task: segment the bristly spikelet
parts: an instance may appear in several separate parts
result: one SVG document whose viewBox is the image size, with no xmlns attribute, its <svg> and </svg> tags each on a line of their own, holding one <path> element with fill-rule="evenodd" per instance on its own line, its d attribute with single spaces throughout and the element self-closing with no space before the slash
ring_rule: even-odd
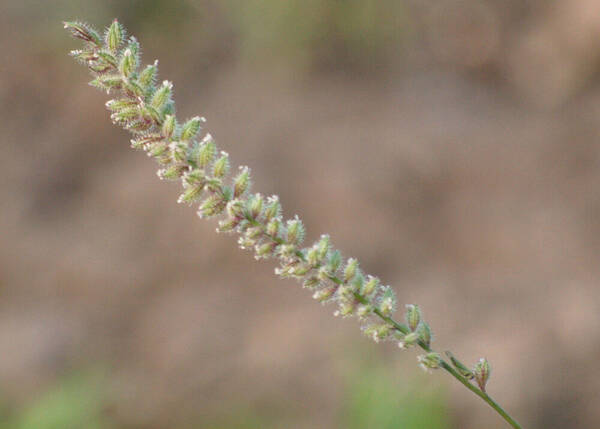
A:
<svg viewBox="0 0 600 429">
<path fill-rule="evenodd" d="M 125 31 L 122 25 L 116 20 L 114 20 L 110 27 L 106 30 L 105 37 L 105 44 L 112 53 L 116 53 L 121 46 L 125 37 Z"/>
<path fill-rule="evenodd" d="M 265 221 L 269 221 L 280 216 L 281 216 L 281 206 L 278 196 L 274 195 L 267 198 L 267 201 L 264 213 Z"/>
<path fill-rule="evenodd" d="M 279 238 L 282 228 L 281 217 L 277 217 L 272 219 L 267 223 L 266 228 L 266 233 L 269 237 L 274 238 Z"/>
<path fill-rule="evenodd" d="M 230 167 L 229 160 L 229 156 L 227 152 L 221 150 L 220 157 L 213 163 L 213 176 L 222 179 L 228 175 Z"/>
<path fill-rule="evenodd" d="M 206 168 L 212 163 L 217 152 L 217 148 L 215 143 L 210 134 L 207 134 L 200 144 L 196 146 L 191 157 L 196 164 L 199 168 Z"/>
<path fill-rule="evenodd" d="M 133 53 L 130 49 L 126 49 L 124 52 L 119 65 L 119 69 L 123 76 L 127 78 L 135 71 L 135 59 Z"/>
<path fill-rule="evenodd" d="M 406 319 L 407 325 L 410 330 L 414 332 L 417 328 L 421 320 L 421 313 L 420 309 L 417 305 L 408 304 L 406 307 Z"/>
<path fill-rule="evenodd" d="M 431 345 L 432 337 L 432 332 L 430 327 L 428 323 L 424 321 L 421 321 L 416 331 L 419 337 L 419 340 L 428 347 L 432 346 Z"/>
<path fill-rule="evenodd" d="M 254 220 L 257 220 L 259 216 L 262 212 L 264 203 L 264 198 L 259 192 L 248 197 L 247 202 L 247 211 L 248 217 Z"/>
<path fill-rule="evenodd" d="M 233 182 L 234 184 L 234 197 L 237 198 L 242 196 L 249 190 L 250 184 L 250 169 L 246 166 L 240 166 L 240 173 L 235 177 Z"/>
<path fill-rule="evenodd" d="M 140 110 L 138 106 L 132 106 L 134 107 L 129 107 L 117 110 L 111 115 L 111 118 L 115 124 L 126 124 L 131 121 L 138 118 L 140 115 Z"/>
<path fill-rule="evenodd" d="M 156 82 L 158 69 L 158 61 L 155 61 L 154 64 L 147 65 L 140 73 L 138 78 L 138 82 L 141 88 L 148 92 L 150 92 L 154 87 Z"/>
<path fill-rule="evenodd" d="M 176 180 L 180 179 L 186 168 L 184 165 L 173 164 L 165 168 L 157 170 L 157 176 L 162 180 Z"/>
<path fill-rule="evenodd" d="M 418 356 L 418 360 L 419 364 L 426 372 L 430 372 L 431 369 L 436 369 L 440 368 L 442 360 L 441 356 L 436 352 L 431 352 L 426 354 Z"/>
<path fill-rule="evenodd" d="M 481 358 L 476 364 L 473 369 L 472 372 L 477 383 L 482 391 L 485 392 L 487 383 L 489 379 L 491 372 L 491 368 L 489 363 L 486 358 Z"/>
<path fill-rule="evenodd" d="M 322 234 L 320 239 L 317 245 L 317 250 L 318 254 L 317 255 L 319 259 L 319 260 L 323 260 L 329 252 L 331 249 L 331 243 L 330 236 L 326 234 Z"/>
<path fill-rule="evenodd" d="M 306 259 L 308 263 L 311 267 L 317 267 L 319 264 L 318 250 L 315 244 L 311 248 L 307 249 L 306 254 Z"/>
<path fill-rule="evenodd" d="M 411 347 L 413 347 L 417 344 L 418 344 L 419 339 L 419 335 L 418 334 L 414 332 L 409 332 L 411 333 L 403 334 L 405 335 L 401 334 L 399 336 L 399 340 L 398 345 L 400 349 L 407 349 Z"/>
<path fill-rule="evenodd" d="M 201 126 L 202 118 L 197 116 L 190 119 L 182 125 L 181 135 L 180 137 L 182 141 L 187 141 L 195 137 L 200 130 Z"/>
<path fill-rule="evenodd" d="M 177 125 L 175 116 L 173 115 L 166 115 L 162 126 L 162 131 L 163 135 L 166 139 L 170 139 L 173 135 L 175 131 Z"/>
<path fill-rule="evenodd" d="M 490 372 L 489 362 L 482 358 L 471 371 L 450 355 L 450 361 L 455 370 L 437 353 L 431 350 L 431 330 L 416 305 L 407 305 L 406 326 L 391 319 L 396 307 L 396 296 L 389 286 L 382 287 L 378 278 L 364 275 L 356 259 L 350 257 L 342 269 L 342 254 L 332 246 L 329 235 L 323 235 L 313 244 L 305 248 L 301 248 L 305 235 L 304 225 L 298 216 L 284 222 L 278 196 L 272 196 L 266 199 L 259 193 L 251 194 L 250 168 L 243 166 L 239 167 L 239 172 L 231 180 L 229 155 L 220 151 L 211 135 L 207 133 L 201 141 L 197 141 L 204 118 L 196 115 L 182 124 L 177 121 L 173 97 L 173 84 L 166 80 L 157 86 L 157 61 L 142 68 L 140 73 L 140 45 L 133 35 L 127 39 L 124 27 L 116 19 L 101 37 L 94 29 L 80 22 L 65 22 L 64 26 L 73 37 L 83 40 L 84 48 L 70 52 L 75 59 L 88 67 L 94 77 L 90 84 L 108 92 L 118 92 L 117 96 L 105 104 L 114 122 L 135 135 L 130 144 L 133 148 L 143 150 L 159 164 L 158 177 L 167 180 L 181 180 L 183 190 L 177 202 L 198 205 L 198 215 L 203 218 L 222 215 L 217 231 L 238 233 L 240 247 L 253 250 L 257 259 L 276 258 L 279 264 L 275 271 L 279 276 L 295 278 L 313 292 L 313 298 L 323 303 L 335 302 L 337 306 L 336 314 L 342 316 L 355 316 L 361 321 L 363 332 L 377 342 L 390 339 L 396 340 L 401 348 L 416 346 L 423 348 L 427 353 L 419 357 L 419 364 L 427 370 L 442 367 L 464 384 L 475 380 L 480 390 L 472 383 L 468 387 L 484 398 L 489 399 L 485 391 Z"/>
<path fill-rule="evenodd" d="M 355 258 L 352 258 L 348 259 L 347 264 L 344 270 L 343 276 L 343 280 L 344 282 L 348 282 L 352 280 L 356 274 L 357 272 L 358 266 L 358 262 Z"/>
<path fill-rule="evenodd" d="M 171 101 L 172 91 L 173 84 L 165 79 L 162 84 L 154 93 L 149 104 L 153 107 L 158 110 L 165 109 Z"/>
<path fill-rule="evenodd" d="M 183 193 L 178 197 L 178 203 L 183 203 L 191 205 L 191 204 L 201 200 L 204 189 L 204 185 L 191 185 L 186 187 Z"/>
<path fill-rule="evenodd" d="M 315 292 L 314 291 L 313 298 L 316 300 L 323 303 L 330 299 L 334 295 L 337 290 L 337 286 L 335 285 L 330 285 L 330 286 L 320 289 Z"/>
<path fill-rule="evenodd" d="M 145 92 L 143 88 L 138 84 L 138 82 L 133 79 L 123 79 L 123 88 L 126 95 L 130 97 L 135 98 L 141 99 L 145 97 Z M 146 108 L 153 106 L 145 105 Z"/>
<path fill-rule="evenodd" d="M 75 59 L 80 63 L 85 65 L 98 59 L 98 53 L 93 50 L 73 50 L 68 54 Z"/>
<path fill-rule="evenodd" d="M 198 215 L 202 218 L 206 218 L 218 215 L 224 210 L 226 206 L 227 198 L 216 194 L 211 195 L 203 201 L 198 210 Z"/>
<path fill-rule="evenodd" d="M 117 75 L 100 75 L 93 80 L 89 82 L 90 85 L 106 91 L 108 94 L 112 90 L 117 90 L 121 89 L 123 84 L 123 80 L 121 76 Z"/>
<path fill-rule="evenodd" d="M 72 37 L 78 38 L 82 40 L 91 44 L 96 47 L 102 47 L 102 41 L 99 34 L 96 31 L 86 24 L 78 22 L 70 22 L 64 21 L 64 28 L 71 32 Z"/>
<path fill-rule="evenodd" d="M 305 229 L 303 224 L 297 215 L 292 219 L 287 221 L 286 227 L 287 229 L 287 235 L 286 239 L 289 244 L 299 245 L 303 242 L 305 235 Z"/>
<path fill-rule="evenodd" d="M 107 109 L 113 112 L 117 112 L 124 109 L 136 107 L 139 106 L 137 102 L 133 100 L 124 98 L 126 99 L 116 99 L 110 100 L 104 104 L 107 108 Z"/>
<path fill-rule="evenodd" d="M 394 327 L 386 323 L 380 324 L 382 323 L 375 323 L 366 326 L 363 331 L 367 336 L 372 338 L 375 342 L 379 342 L 388 338 L 392 334 Z"/>
<path fill-rule="evenodd" d="M 128 40 L 127 49 L 129 49 L 130 50 L 135 61 L 136 67 L 139 65 L 140 61 L 140 45 L 136 38 L 132 35 Z"/>
<path fill-rule="evenodd" d="M 380 282 L 378 278 L 372 276 L 368 276 L 367 280 L 363 285 L 361 292 L 362 295 L 370 299 L 377 292 L 380 285 Z"/>
<path fill-rule="evenodd" d="M 339 250 L 334 250 L 328 254 L 328 261 L 326 266 L 328 271 L 329 272 L 334 275 L 338 270 L 340 267 L 342 262 L 342 258 L 341 254 Z"/>
</svg>

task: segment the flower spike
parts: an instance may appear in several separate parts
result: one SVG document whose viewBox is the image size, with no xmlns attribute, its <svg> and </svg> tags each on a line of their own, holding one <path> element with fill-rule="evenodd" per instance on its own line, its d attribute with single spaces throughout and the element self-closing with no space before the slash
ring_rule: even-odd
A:
<svg viewBox="0 0 600 429">
<path fill-rule="evenodd" d="M 336 316 L 357 317 L 365 334 L 376 342 L 387 340 L 396 340 L 401 348 L 419 347 L 426 352 L 417 359 L 425 370 L 444 369 L 485 401 L 516 429 L 521 428 L 485 391 L 490 372 L 488 360 L 481 359 L 471 372 L 450 355 L 450 364 L 438 353 L 431 349 L 431 331 L 417 305 L 407 305 L 406 325 L 393 320 L 397 305 L 396 295 L 389 286 L 382 287 L 377 277 L 363 273 L 356 258 L 348 258 L 343 268 L 341 253 L 334 248 L 328 235 L 324 235 L 314 244 L 304 247 L 305 227 L 298 215 L 284 222 L 279 200 L 275 195 L 265 199 L 260 193 L 250 193 L 251 181 L 250 168 L 241 166 L 235 176 L 231 178 L 229 155 L 220 149 L 210 134 L 201 135 L 204 118 L 195 116 L 180 125 L 176 117 L 173 99 L 173 84 L 166 80 L 157 86 L 157 62 L 145 66 L 140 73 L 140 45 L 132 35 L 127 40 L 125 30 L 116 19 L 102 37 L 89 25 L 77 22 L 65 22 L 64 26 L 73 36 L 85 42 L 83 48 L 70 53 L 75 59 L 88 67 L 94 78 L 90 84 L 117 96 L 106 104 L 113 122 L 134 134 L 130 145 L 145 152 L 159 164 L 158 176 L 162 179 L 182 181 L 183 190 L 177 202 L 197 205 L 200 218 L 220 216 L 218 231 L 239 234 L 239 247 L 254 251 L 256 259 L 274 258 L 279 264 L 275 271 L 279 276 L 295 278 L 313 293 L 313 298 L 321 302 L 337 304 Z"/>
</svg>

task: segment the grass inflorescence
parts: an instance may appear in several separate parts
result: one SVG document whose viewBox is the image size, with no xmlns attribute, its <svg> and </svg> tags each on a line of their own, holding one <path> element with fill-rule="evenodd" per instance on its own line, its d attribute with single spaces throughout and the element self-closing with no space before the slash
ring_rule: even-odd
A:
<svg viewBox="0 0 600 429">
<path fill-rule="evenodd" d="M 485 391 L 490 374 L 490 363 L 483 357 L 470 369 L 447 351 L 445 357 L 431 348 L 432 332 L 418 305 L 406 305 L 403 324 L 394 319 L 398 306 L 395 292 L 378 278 L 363 271 L 355 258 L 344 259 L 339 250 L 335 249 L 328 235 L 323 235 L 313 244 L 304 247 L 305 227 L 298 215 L 285 220 L 279 198 L 275 195 L 267 197 L 251 191 L 251 174 L 247 165 L 232 169 L 228 153 L 219 149 L 214 138 L 203 130 L 205 118 L 196 116 L 181 122 L 176 117 L 172 83 L 166 80 L 158 83 L 158 61 L 142 67 L 139 44 L 135 37 L 127 35 L 122 25 L 115 20 L 102 35 L 86 24 L 66 21 L 63 25 L 74 37 L 83 40 L 83 48 L 70 52 L 74 58 L 88 67 L 94 77 L 90 84 L 115 96 L 105 104 L 113 122 L 132 133 L 131 147 L 145 152 L 160 165 L 157 175 L 160 179 L 180 182 L 183 188 L 177 202 L 198 207 L 197 212 L 200 218 L 219 217 L 217 232 L 237 234 L 240 247 L 254 252 L 255 259 L 275 259 L 278 265 L 274 273 L 283 278 L 293 278 L 312 291 L 313 298 L 322 303 L 330 303 L 336 305 L 335 316 L 354 317 L 360 321 L 362 331 L 376 342 L 393 340 L 401 349 L 420 348 L 425 352 L 417 357 L 419 364 L 424 370 L 444 369 L 485 401 L 515 428 L 521 428 Z"/>
</svg>

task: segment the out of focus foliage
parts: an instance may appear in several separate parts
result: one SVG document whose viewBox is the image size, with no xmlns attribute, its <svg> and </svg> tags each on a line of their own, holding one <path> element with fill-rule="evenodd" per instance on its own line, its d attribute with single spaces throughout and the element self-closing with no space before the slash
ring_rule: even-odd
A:
<svg viewBox="0 0 600 429">
<path fill-rule="evenodd" d="M 95 429 L 110 429 L 115 427 L 104 415 L 104 409 L 105 401 L 103 397 L 101 380 L 96 376 L 74 374 L 64 379 L 33 400 L 20 410 L 5 416 L 0 421 L 0 429 L 74 429 L 78 428 Z"/>
<path fill-rule="evenodd" d="M 347 396 L 343 404 L 341 428 L 350 429 L 376 428 L 381 429 L 446 429 L 451 427 L 448 421 L 444 398 L 439 391 L 423 389 L 423 383 L 414 379 L 410 380 L 401 379 L 397 372 L 390 367 L 380 367 L 355 368 L 348 380 Z"/>
<path fill-rule="evenodd" d="M 336 428 L 345 429 L 362 429 L 366 428 L 389 429 L 449 429 L 444 398 L 438 391 L 423 390 L 423 384 L 415 379 L 402 381 L 389 374 L 395 374 L 391 368 L 379 365 L 366 367 L 355 365 L 356 369 L 347 374 L 342 403 Z M 0 408 L 0 429 L 126 429 L 110 416 L 111 400 L 107 395 L 102 378 L 97 375 L 75 373 L 62 379 L 18 411 L 8 412 L 8 407 Z M 205 429 L 266 429 L 280 427 L 290 420 L 288 416 L 266 416 L 246 406 L 232 403 L 224 406 L 229 408 L 225 415 L 208 415 L 205 419 L 182 426 Z"/>
<path fill-rule="evenodd" d="M 60 0 L 46 18 L 49 26 L 64 19 L 85 18 L 98 27 L 116 17 L 135 34 L 145 39 L 156 38 L 157 42 L 169 40 L 179 53 L 191 59 L 201 53 L 205 62 L 214 65 L 227 58 L 238 57 L 258 68 L 289 67 L 297 70 L 359 72 L 376 73 L 387 69 L 404 56 L 414 20 L 404 1 L 379 0 L 245 0 L 141 1 L 121 2 L 109 1 L 96 4 L 92 8 L 81 5 L 72 5 Z M 187 55 L 185 49 L 194 49 Z"/>
</svg>

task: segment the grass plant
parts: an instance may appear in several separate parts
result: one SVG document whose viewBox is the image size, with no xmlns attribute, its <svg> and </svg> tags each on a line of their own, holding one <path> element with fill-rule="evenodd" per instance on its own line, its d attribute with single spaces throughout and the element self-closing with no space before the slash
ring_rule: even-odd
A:
<svg viewBox="0 0 600 429">
<path fill-rule="evenodd" d="M 295 279 L 312 292 L 313 298 L 321 303 L 336 305 L 335 316 L 357 318 L 363 332 L 376 342 L 393 341 L 402 349 L 418 348 L 424 352 L 417 357 L 420 366 L 427 372 L 440 369 L 445 371 L 488 404 L 513 428 L 522 428 L 485 390 L 492 370 L 487 359 L 482 358 L 470 368 L 448 351 L 443 355 L 432 348 L 432 331 L 418 305 L 406 305 L 402 322 L 396 317 L 397 299 L 392 287 L 383 284 L 378 277 L 365 273 L 355 258 L 344 259 L 326 234 L 314 243 L 303 247 L 305 228 L 299 216 L 284 219 L 279 198 L 275 195 L 267 197 L 251 191 L 250 169 L 244 165 L 232 170 L 228 153 L 219 149 L 214 138 L 203 130 L 205 119 L 199 115 L 180 122 L 176 117 L 172 83 L 166 80 L 158 83 L 158 61 L 142 67 L 139 44 L 135 37 L 127 35 L 122 25 L 116 20 L 101 34 L 85 23 L 65 21 L 64 26 L 74 37 L 83 41 L 82 49 L 72 51 L 70 55 L 89 68 L 94 77 L 90 84 L 115 96 L 105 104 L 113 122 L 132 133 L 131 147 L 145 152 L 159 164 L 158 178 L 180 182 L 183 188 L 177 202 L 197 207 L 199 218 L 219 218 L 217 231 L 238 235 L 238 244 L 243 249 L 253 251 L 256 259 L 274 259 L 278 265 L 274 272 L 280 277 Z"/>
</svg>

